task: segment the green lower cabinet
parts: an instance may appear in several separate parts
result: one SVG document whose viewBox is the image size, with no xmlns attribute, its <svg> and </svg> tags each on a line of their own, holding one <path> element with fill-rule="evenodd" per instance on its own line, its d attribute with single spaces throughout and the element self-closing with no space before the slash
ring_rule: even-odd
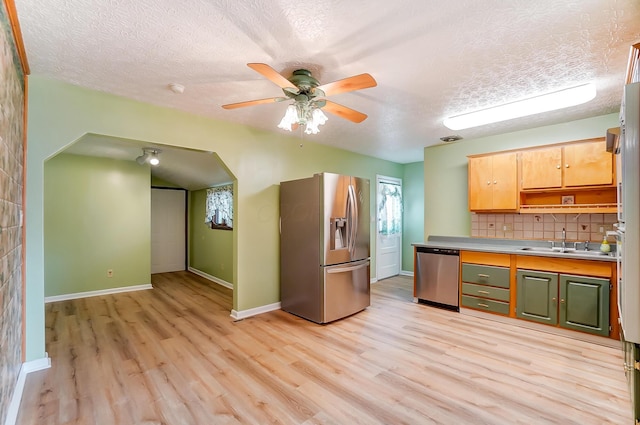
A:
<svg viewBox="0 0 640 425">
<path fill-rule="evenodd" d="M 505 315 L 509 315 L 509 303 L 483 298 L 465 295 L 462 295 L 462 306 L 467 307 L 488 311 Z"/>
<path fill-rule="evenodd" d="M 545 272 L 525 270 L 517 270 L 517 293 L 516 316 L 528 320 L 554 325 L 558 323 L 557 295 L 558 293 L 558 274 Z"/>
<path fill-rule="evenodd" d="M 516 316 L 520 318 L 552 325 L 559 325 L 565 328 L 605 336 L 609 336 L 609 305 L 610 281 L 606 279 L 527 270 L 517 270 L 517 295 Z"/>
<path fill-rule="evenodd" d="M 588 332 L 604 336 L 609 336 L 609 305 L 610 281 L 605 279 L 560 274 L 560 302 L 559 319 L 561 327 Z"/>
</svg>

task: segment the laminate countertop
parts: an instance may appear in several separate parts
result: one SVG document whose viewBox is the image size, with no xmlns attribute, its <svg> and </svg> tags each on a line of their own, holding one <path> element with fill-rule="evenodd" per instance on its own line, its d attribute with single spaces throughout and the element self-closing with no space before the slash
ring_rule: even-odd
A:
<svg viewBox="0 0 640 425">
<path fill-rule="evenodd" d="M 611 262 L 616 262 L 615 244 L 610 244 L 611 252 L 606 254 L 600 251 L 600 243 L 589 243 L 589 249 L 585 252 L 583 243 L 578 243 L 578 249 L 573 249 L 573 242 L 566 242 L 567 249 L 563 253 L 560 247 L 552 249 L 549 242 L 536 240 L 486 239 L 480 238 L 438 236 L 430 236 L 426 242 L 416 243 L 412 243 L 413 247 L 452 249 L 460 250 L 522 255 L 533 256 L 587 260 Z M 560 245 L 560 242 L 556 241 L 556 245 Z"/>
</svg>

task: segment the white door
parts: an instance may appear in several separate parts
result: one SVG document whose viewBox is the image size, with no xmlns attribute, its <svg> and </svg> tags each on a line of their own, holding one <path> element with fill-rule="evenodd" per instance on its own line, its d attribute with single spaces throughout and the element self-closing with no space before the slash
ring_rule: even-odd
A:
<svg viewBox="0 0 640 425">
<path fill-rule="evenodd" d="M 151 273 L 159 273 L 185 270 L 186 248 L 186 190 L 152 189 L 151 194 Z"/>
<path fill-rule="evenodd" d="M 402 180 L 394 178 L 381 176 L 377 176 L 377 231 L 376 250 L 377 280 L 383 279 L 400 274 L 401 266 L 402 218 Z"/>
</svg>

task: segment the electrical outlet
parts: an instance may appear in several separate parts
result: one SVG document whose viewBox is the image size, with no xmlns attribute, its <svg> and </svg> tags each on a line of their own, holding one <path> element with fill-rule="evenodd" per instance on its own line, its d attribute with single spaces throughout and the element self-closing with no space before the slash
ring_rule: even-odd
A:
<svg viewBox="0 0 640 425">
<path fill-rule="evenodd" d="M 508 232 L 512 231 L 512 225 L 510 224 L 504 224 L 503 227 L 503 231 Z"/>
<path fill-rule="evenodd" d="M 112 278 L 113 276 L 113 271 L 112 269 L 108 269 L 107 272 L 107 276 L 108 278 Z"/>
<path fill-rule="evenodd" d="M 604 226 L 600 226 L 599 228 L 599 232 L 602 233 L 604 233 Z"/>
</svg>

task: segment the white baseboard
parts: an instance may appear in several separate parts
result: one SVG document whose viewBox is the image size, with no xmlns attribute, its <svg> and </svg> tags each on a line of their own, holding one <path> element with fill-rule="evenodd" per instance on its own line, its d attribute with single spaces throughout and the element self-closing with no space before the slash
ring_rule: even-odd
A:
<svg viewBox="0 0 640 425">
<path fill-rule="evenodd" d="M 17 418 L 22 397 L 27 374 L 33 372 L 49 368 L 51 367 L 51 359 L 48 357 L 43 358 L 23 363 L 21 366 L 17 381 L 16 382 L 11 400 L 7 410 L 7 415 L 5 421 L 5 425 L 15 425 Z"/>
<path fill-rule="evenodd" d="M 404 276 L 414 277 L 414 273 L 411 271 L 407 271 L 401 270 L 399 274 L 399 275 Z M 378 282 L 378 279 L 376 278 L 371 278 L 370 281 L 371 284 Z"/>
<path fill-rule="evenodd" d="M 271 304 L 262 306 L 246 310 L 239 311 L 233 310 L 231 312 L 231 317 L 235 320 L 241 320 L 246 318 L 264 313 L 281 309 L 281 302 Z"/>
<path fill-rule="evenodd" d="M 188 267 L 188 271 L 189 271 L 195 274 L 211 281 L 229 289 L 234 289 L 234 285 L 233 284 L 206 273 L 194 268 L 190 267 Z"/>
<path fill-rule="evenodd" d="M 140 285 L 137 285 L 122 287 L 100 290 L 82 292 L 67 294 L 45 297 L 44 301 L 46 303 L 76 299 L 97 296 L 142 290 L 153 289 L 152 284 L 144 284 Z"/>
<path fill-rule="evenodd" d="M 51 358 L 48 357 L 48 353 L 45 353 L 46 357 L 27 362 L 23 363 L 22 367 L 25 371 L 25 374 L 41 370 L 47 369 L 51 367 Z"/>
</svg>

